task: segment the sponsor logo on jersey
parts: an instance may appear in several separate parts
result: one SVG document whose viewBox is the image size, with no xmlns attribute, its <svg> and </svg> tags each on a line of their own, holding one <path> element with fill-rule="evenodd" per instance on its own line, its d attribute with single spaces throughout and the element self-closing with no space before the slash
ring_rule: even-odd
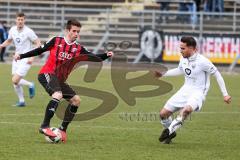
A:
<svg viewBox="0 0 240 160">
<path fill-rule="evenodd" d="M 72 55 L 64 52 L 60 52 L 59 55 L 59 59 L 61 60 L 68 59 L 72 59 Z"/>
<path fill-rule="evenodd" d="M 73 53 L 77 51 L 77 48 L 72 48 L 71 52 L 73 52 Z"/>
<path fill-rule="evenodd" d="M 191 74 L 191 70 L 188 68 L 186 68 L 185 71 L 186 74 L 189 75 Z"/>
<path fill-rule="evenodd" d="M 20 38 L 16 38 L 16 42 L 19 43 L 21 42 L 21 39 Z"/>
</svg>

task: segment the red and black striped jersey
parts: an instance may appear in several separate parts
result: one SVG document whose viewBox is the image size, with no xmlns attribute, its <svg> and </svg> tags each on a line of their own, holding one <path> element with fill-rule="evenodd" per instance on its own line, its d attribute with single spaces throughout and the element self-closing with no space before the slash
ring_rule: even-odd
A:
<svg viewBox="0 0 240 160">
<path fill-rule="evenodd" d="M 60 81 L 66 81 L 66 80 L 68 76 L 71 72 L 75 65 L 77 63 L 81 61 L 86 61 L 90 60 L 91 61 L 89 57 L 97 57 L 100 61 L 104 60 L 108 58 L 107 54 L 98 54 L 96 55 L 90 52 L 78 43 L 79 42 L 68 43 L 64 37 L 54 37 L 42 46 L 26 53 L 20 55 L 20 59 L 34 56 L 39 55 L 46 51 L 50 51 L 49 57 L 44 65 L 41 69 L 39 73 L 40 74 L 45 73 L 54 74 L 58 77 Z M 96 58 L 95 60 L 92 61 L 96 61 Z"/>
</svg>

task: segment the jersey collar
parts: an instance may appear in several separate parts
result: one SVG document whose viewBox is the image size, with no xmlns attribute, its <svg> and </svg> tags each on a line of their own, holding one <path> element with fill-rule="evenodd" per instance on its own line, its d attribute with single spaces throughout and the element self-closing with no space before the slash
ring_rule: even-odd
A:
<svg viewBox="0 0 240 160">
<path fill-rule="evenodd" d="M 77 42 L 75 41 L 71 43 L 69 43 L 67 39 L 64 37 L 65 42 L 69 45 L 73 45 L 73 44 Z"/>
<path fill-rule="evenodd" d="M 195 53 L 190 57 L 188 59 L 189 61 L 193 61 L 196 60 L 198 54 L 196 53 Z"/>
<path fill-rule="evenodd" d="M 19 30 L 17 26 L 16 25 L 17 32 L 21 33 L 21 31 L 22 33 L 25 28 L 25 25 L 23 25 L 23 27 Z"/>
</svg>

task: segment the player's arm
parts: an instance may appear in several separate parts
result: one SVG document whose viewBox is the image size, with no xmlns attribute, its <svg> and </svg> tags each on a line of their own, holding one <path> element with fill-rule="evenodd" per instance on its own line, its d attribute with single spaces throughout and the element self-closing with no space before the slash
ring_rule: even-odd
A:
<svg viewBox="0 0 240 160">
<path fill-rule="evenodd" d="M 33 39 L 33 44 L 34 44 L 36 48 L 41 46 L 41 42 L 39 38 L 38 38 L 34 40 Z M 31 57 L 30 59 L 29 57 L 28 64 L 32 64 L 34 60 L 34 57 Z"/>
<path fill-rule="evenodd" d="M 36 47 L 40 47 L 41 46 L 41 42 L 39 38 L 37 38 L 37 39 L 33 41 L 33 43 Z"/>
<path fill-rule="evenodd" d="M 231 101 L 231 97 L 228 93 L 226 88 L 225 83 L 222 76 L 218 70 L 212 63 L 210 60 L 206 59 L 202 64 L 200 64 L 203 68 L 204 71 L 210 74 L 214 75 L 214 76 L 216 79 L 220 89 L 224 98 L 224 102 L 228 103 L 228 105 Z"/>
<path fill-rule="evenodd" d="M 0 45 L 0 49 L 6 47 L 11 44 L 13 40 L 12 39 L 8 39 L 6 40 L 1 44 Z"/>
<path fill-rule="evenodd" d="M 113 56 L 113 52 L 111 52 L 111 51 L 106 53 L 100 54 L 95 54 L 89 51 L 84 47 L 82 47 L 81 52 L 82 54 L 86 54 L 94 57 L 98 57 L 99 58 L 103 61 L 108 58 Z"/>
<path fill-rule="evenodd" d="M 163 73 L 159 71 L 155 71 L 155 77 L 158 77 L 156 78 L 160 77 L 175 76 L 181 75 L 184 74 L 182 67 L 182 58 L 181 58 L 177 68 L 171 69 L 164 73 Z"/>
<path fill-rule="evenodd" d="M 175 76 L 182 75 L 183 74 L 182 70 L 178 68 L 173 68 L 175 69 L 171 69 L 164 73 L 162 73 L 159 71 L 155 71 L 155 77 L 160 77 Z"/>
<path fill-rule="evenodd" d="M 14 55 L 14 59 L 17 60 L 25 58 L 32 57 L 40 55 L 45 52 L 51 49 L 52 46 L 53 48 L 56 39 L 55 37 L 53 38 L 49 41 L 47 42 L 43 45 L 30 51 L 23 54 L 16 54 Z"/>
<path fill-rule="evenodd" d="M 224 80 L 222 76 L 218 70 L 215 70 L 217 71 L 213 74 L 216 79 L 220 89 L 223 95 L 224 99 L 225 102 L 229 104 L 231 101 L 231 96 L 229 96 L 229 95 L 226 88 Z"/>
</svg>

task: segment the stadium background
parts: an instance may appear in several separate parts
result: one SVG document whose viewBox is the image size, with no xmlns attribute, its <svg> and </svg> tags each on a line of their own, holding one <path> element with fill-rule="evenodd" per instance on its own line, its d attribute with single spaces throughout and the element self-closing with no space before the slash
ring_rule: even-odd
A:
<svg viewBox="0 0 240 160">
<path fill-rule="evenodd" d="M 141 47 L 141 34 L 146 30 L 152 30 L 161 32 L 160 36 L 162 40 L 161 49 L 157 48 L 153 48 L 152 52 L 160 52 L 155 56 L 148 56 L 152 62 L 161 60 L 162 56 L 164 61 L 177 61 L 179 57 L 178 51 L 170 46 L 172 45 L 176 46 L 176 43 L 182 33 L 195 35 L 204 47 L 200 47 L 200 52 L 207 55 L 215 63 L 224 63 L 231 64 L 239 52 L 240 45 L 238 33 L 240 29 L 239 25 L 240 13 L 239 15 L 240 3 L 234 0 L 224 0 L 224 12 L 203 12 L 203 2 L 200 7 L 200 12 L 179 11 L 180 0 L 174 0 L 170 2 L 169 11 L 160 11 L 160 4 L 150 0 L 136 0 L 100 1 L 89 1 L 85 0 L 81 1 L 76 0 L 68 1 L 61 0 L 49 1 L 45 0 L 41 1 L 33 0 L 34 1 L 26 0 L 18 1 L 14 0 L 0 1 L 0 20 L 7 21 L 8 28 L 15 23 L 15 16 L 16 12 L 23 11 L 27 16 L 27 25 L 34 29 L 42 41 L 47 41 L 50 37 L 63 34 L 64 23 L 70 18 L 76 18 L 80 20 L 83 25 L 81 32 L 81 38 L 80 42 L 90 50 L 96 52 L 104 50 L 104 44 L 111 42 L 118 44 L 123 41 L 132 41 L 132 46 L 126 51 L 129 61 L 135 61 L 146 43 L 155 43 L 153 42 L 145 42 Z M 167 20 L 161 21 L 160 17 L 165 17 L 167 12 Z M 12 54 L 13 49 L 10 47 L 7 53 Z M 122 51 L 118 46 L 115 51 Z M 229 41 L 224 40 L 228 37 Z M 185 2 L 194 2 L 191 0 Z M 230 47 L 224 50 L 228 45 Z M 168 51 L 164 51 L 167 47 Z M 158 55 L 164 53 L 159 57 Z M 169 38 L 169 32 L 171 35 Z"/>
</svg>

